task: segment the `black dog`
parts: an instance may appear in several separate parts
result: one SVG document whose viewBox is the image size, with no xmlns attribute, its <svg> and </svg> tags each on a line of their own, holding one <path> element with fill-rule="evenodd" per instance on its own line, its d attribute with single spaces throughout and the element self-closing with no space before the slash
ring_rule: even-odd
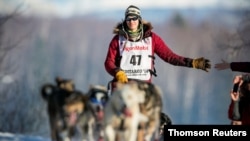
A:
<svg viewBox="0 0 250 141">
<path fill-rule="evenodd" d="M 161 113 L 160 122 L 160 127 L 159 131 L 160 129 L 160 134 L 162 134 L 164 129 L 164 126 L 171 125 L 172 125 L 172 121 L 168 115 L 164 113 Z"/>
<path fill-rule="evenodd" d="M 41 95 L 48 105 L 47 106 L 47 112 L 48 112 L 51 136 L 51 140 L 54 141 L 61 141 L 70 140 L 73 135 L 74 135 L 77 122 L 80 115 L 85 110 L 88 99 L 86 95 L 85 95 L 79 91 L 74 90 L 74 86 L 71 80 L 62 79 L 55 78 L 57 85 L 49 84 L 44 84 L 41 88 Z"/>
<path fill-rule="evenodd" d="M 160 141 L 163 141 L 164 139 L 164 127 L 167 126 L 172 125 L 172 121 L 170 117 L 166 114 L 162 112 L 160 118 L 160 122 L 161 120 L 160 125 L 160 129 L 159 127 L 160 135 Z"/>
</svg>

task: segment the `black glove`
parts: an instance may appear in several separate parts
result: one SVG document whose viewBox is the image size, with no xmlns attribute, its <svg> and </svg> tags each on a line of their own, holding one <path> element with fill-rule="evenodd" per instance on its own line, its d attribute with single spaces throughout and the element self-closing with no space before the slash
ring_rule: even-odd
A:
<svg viewBox="0 0 250 141">
<path fill-rule="evenodd" d="M 210 61 L 208 59 L 204 59 L 202 56 L 201 58 L 193 59 L 192 63 L 192 67 L 197 69 L 201 69 L 207 72 L 209 71 L 207 70 L 211 68 L 211 66 Z"/>
</svg>

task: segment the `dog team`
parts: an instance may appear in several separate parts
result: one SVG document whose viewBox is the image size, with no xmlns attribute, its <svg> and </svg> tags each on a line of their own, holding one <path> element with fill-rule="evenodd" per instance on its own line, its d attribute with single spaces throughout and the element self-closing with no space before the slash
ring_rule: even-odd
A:
<svg viewBox="0 0 250 141">
<path fill-rule="evenodd" d="M 116 87 L 110 95 L 108 92 L 108 88 L 101 85 L 90 85 L 88 90 L 84 93 L 76 89 L 74 83 L 71 79 L 67 79 L 59 77 L 55 77 L 55 84 L 49 83 L 42 85 L 41 90 L 41 97 L 46 101 L 50 128 L 51 138 L 52 141 L 73 141 L 78 133 L 80 137 L 80 141 L 143 141 L 160 140 L 164 125 L 171 125 L 171 119 L 166 114 L 162 113 L 162 93 L 160 88 L 154 84 L 141 81 L 131 81 L 125 84 L 123 83 L 117 83 Z"/>
</svg>

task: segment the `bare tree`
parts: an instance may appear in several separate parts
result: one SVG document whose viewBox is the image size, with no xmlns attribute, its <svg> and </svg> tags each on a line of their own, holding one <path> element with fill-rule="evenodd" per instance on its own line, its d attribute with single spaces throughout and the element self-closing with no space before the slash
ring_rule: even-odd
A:
<svg viewBox="0 0 250 141">
<path fill-rule="evenodd" d="M 9 108 L 8 103 L 12 103 L 14 99 L 14 101 L 18 101 L 18 99 L 12 98 L 16 96 L 20 93 L 20 92 L 17 81 L 16 82 L 10 74 L 13 74 L 16 69 L 16 65 L 12 64 L 10 60 L 7 58 L 11 58 L 10 54 L 14 49 L 18 48 L 18 44 L 19 44 L 21 40 L 17 41 L 16 41 L 12 39 L 6 39 L 5 36 L 6 32 L 5 27 L 11 20 L 16 20 L 14 19 L 18 17 L 18 15 L 17 11 L 15 11 L 9 14 L 1 14 L 0 17 L 0 97 L 1 101 L 0 102 L 2 106 L 0 106 L 0 131 L 12 131 L 10 130 L 17 128 L 12 124 L 8 124 L 10 123 L 5 121 L 9 120 L 7 121 L 13 121 L 14 116 L 16 112 L 17 107 L 14 105 L 10 107 Z"/>
<path fill-rule="evenodd" d="M 249 39 L 250 33 L 250 11 L 246 11 L 248 12 L 244 13 L 244 16 L 238 27 L 237 32 L 239 36 L 239 38 L 242 43 L 240 47 L 243 48 L 250 48 L 250 37 Z"/>
<path fill-rule="evenodd" d="M 17 48 L 19 43 L 23 40 L 23 36 L 22 38 L 21 36 L 19 40 L 7 39 L 4 38 L 5 36 L 6 31 L 4 30 L 6 29 L 5 26 L 12 20 L 16 20 L 21 14 L 20 7 L 21 9 L 22 4 L 21 4 L 17 6 L 16 7 L 11 13 L 7 14 L 0 14 L 0 80 L 6 73 L 7 72 L 13 72 L 15 69 L 13 64 L 11 65 L 6 65 L 6 62 L 5 64 L 8 55 L 13 49 Z"/>
<path fill-rule="evenodd" d="M 250 41 L 250 37 L 249 39 L 250 33 L 250 10 L 246 9 L 248 10 L 246 10 L 239 12 L 239 16 L 241 16 L 241 19 L 236 28 L 236 29 L 230 32 L 229 30 L 221 30 L 219 35 L 216 37 L 216 41 L 217 47 L 227 52 L 227 56 L 233 60 L 234 60 L 237 58 L 244 58 L 249 59 Z"/>
</svg>

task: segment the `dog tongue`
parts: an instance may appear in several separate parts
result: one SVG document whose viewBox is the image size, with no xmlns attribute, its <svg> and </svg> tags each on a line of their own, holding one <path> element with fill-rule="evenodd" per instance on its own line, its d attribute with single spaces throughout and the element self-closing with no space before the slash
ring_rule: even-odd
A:
<svg viewBox="0 0 250 141">
<path fill-rule="evenodd" d="M 123 112 L 126 117 L 132 117 L 132 111 L 131 113 L 130 109 L 126 108 L 124 108 Z"/>
<path fill-rule="evenodd" d="M 97 112 L 97 118 L 98 120 L 102 120 L 104 116 L 104 112 L 100 110 L 101 111 Z"/>
<path fill-rule="evenodd" d="M 69 117 L 69 125 L 72 125 L 70 126 L 75 125 L 77 118 L 77 114 L 74 112 L 72 112 Z"/>
</svg>

